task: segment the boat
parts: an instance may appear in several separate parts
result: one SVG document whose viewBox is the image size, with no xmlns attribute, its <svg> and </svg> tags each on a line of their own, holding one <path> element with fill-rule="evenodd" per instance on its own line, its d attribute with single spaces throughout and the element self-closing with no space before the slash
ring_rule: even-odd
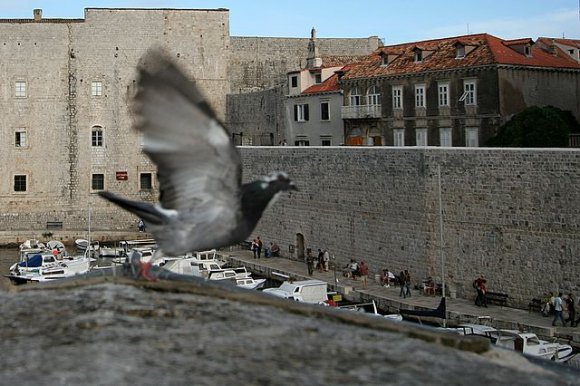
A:
<svg viewBox="0 0 580 386">
<path fill-rule="evenodd" d="M 492 326 L 465 323 L 453 328 L 448 328 L 447 330 L 463 335 L 480 336 L 488 338 L 495 345 L 522 353 L 525 355 L 546 359 L 558 362 L 565 362 L 576 356 L 571 345 L 554 342 L 550 342 L 539 339 L 537 335 L 533 333 L 514 330 L 496 329 Z"/>
<path fill-rule="evenodd" d="M 76 239 L 74 243 L 78 250 L 83 251 L 84 251 L 88 248 L 89 242 L 88 240 L 84 239 Z M 91 246 L 91 250 L 95 251 L 99 251 L 100 246 L 98 241 L 94 241 L 90 242 Z"/>
<path fill-rule="evenodd" d="M 263 278 L 259 279 L 255 279 L 251 277 L 245 277 L 247 278 L 236 279 L 236 285 L 243 288 L 251 289 L 255 290 L 263 288 L 267 280 Z"/>
<path fill-rule="evenodd" d="M 421 324 L 423 323 L 438 324 L 446 319 L 446 298 L 442 296 L 440 303 L 436 309 L 416 310 L 409 310 L 401 309 L 399 312 L 403 319 L 413 321 L 417 321 Z"/>
<path fill-rule="evenodd" d="M 87 254 L 79 256 L 70 256 L 65 253 L 59 254 L 50 249 L 43 250 L 25 250 L 21 253 L 19 261 L 11 266 L 9 275 L 4 275 L 8 278 L 15 284 L 23 284 L 29 282 L 40 282 L 53 281 L 59 279 L 68 278 L 89 272 L 91 260 Z"/>
</svg>

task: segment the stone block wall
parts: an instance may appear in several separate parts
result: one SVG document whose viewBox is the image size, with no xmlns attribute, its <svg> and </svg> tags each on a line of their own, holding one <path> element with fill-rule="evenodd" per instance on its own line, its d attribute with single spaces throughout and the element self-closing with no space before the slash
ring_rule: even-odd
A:
<svg viewBox="0 0 580 386">
<path fill-rule="evenodd" d="M 443 250 L 446 278 L 450 291 L 460 297 L 474 296 L 471 281 L 481 273 L 487 278 L 489 290 L 509 294 L 511 305 L 525 307 L 530 300 L 548 291 L 580 292 L 580 151 L 563 150 L 394 148 L 242 148 L 246 180 L 252 179 L 271 170 L 286 170 L 301 190 L 283 197 L 265 214 L 254 233 L 266 241 L 276 240 L 287 252 L 289 244 L 297 245 L 297 234 L 303 235 L 305 248 L 327 248 L 342 267 L 352 258 L 368 261 L 373 275 L 385 267 L 397 272 L 408 268 L 416 282 L 429 275 L 441 281 L 441 260 L 439 214 L 438 167 L 441 167 L 441 196 L 443 216 Z"/>
</svg>

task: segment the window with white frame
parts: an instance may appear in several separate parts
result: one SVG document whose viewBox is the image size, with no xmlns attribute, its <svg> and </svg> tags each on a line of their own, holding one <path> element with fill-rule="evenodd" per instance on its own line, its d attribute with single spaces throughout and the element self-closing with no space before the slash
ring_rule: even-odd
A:
<svg viewBox="0 0 580 386">
<path fill-rule="evenodd" d="M 320 105 L 320 112 L 321 120 L 324 121 L 328 121 L 330 120 L 329 107 L 329 102 L 321 102 Z"/>
<path fill-rule="evenodd" d="M 456 47 L 456 59 L 461 59 L 465 57 L 465 46 L 460 44 L 459 43 Z"/>
<path fill-rule="evenodd" d="M 464 102 L 464 105 L 476 105 L 477 103 L 477 95 L 476 81 L 474 80 L 464 80 L 464 92 L 460 98 L 459 99 L 460 102 Z"/>
<path fill-rule="evenodd" d="M 307 104 L 296 104 L 298 105 L 294 105 L 294 120 L 298 122 L 302 122 L 309 121 L 309 105 Z"/>
<path fill-rule="evenodd" d="M 15 138 L 14 136 L 15 142 L 14 141 L 15 147 L 21 148 L 24 148 L 28 146 L 27 139 L 27 134 L 26 130 L 22 129 L 17 129 L 15 132 Z"/>
<path fill-rule="evenodd" d="M 27 85 L 26 81 L 22 80 L 17 80 L 15 83 L 15 97 L 18 98 L 23 98 L 27 97 Z"/>
<path fill-rule="evenodd" d="M 417 62 L 422 62 L 423 58 L 423 53 L 422 51 L 417 49 L 414 54 L 414 61 Z"/>
<path fill-rule="evenodd" d="M 438 103 L 440 107 L 445 107 L 449 106 L 449 83 L 447 82 L 443 83 L 443 82 L 438 84 Z"/>
<path fill-rule="evenodd" d="M 440 142 L 440 146 L 443 147 L 452 147 L 452 133 L 451 128 L 440 128 L 439 130 Z"/>
<path fill-rule="evenodd" d="M 402 109 L 403 107 L 403 87 L 401 86 L 393 86 L 392 91 L 393 109 Z"/>
<path fill-rule="evenodd" d="M 367 94 L 367 101 L 368 105 L 372 105 L 377 106 L 381 104 L 381 95 L 378 86 L 374 85 L 368 89 Z"/>
<path fill-rule="evenodd" d="M 361 95 L 359 90 L 358 87 L 355 87 L 351 89 L 350 94 L 350 105 L 353 106 L 357 106 L 361 105 Z"/>
<path fill-rule="evenodd" d="M 427 130 L 426 128 L 422 128 L 420 129 L 416 129 L 416 146 L 427 146 Z"/>
<path fill-rule="evenodd" d="M 26 192 L 27 190 L 27 176 L 25 175 L 14 175 L 13 180 L 14 184 L 13 187 L 13 191 L 16 192 Z"/>
<path fill-rule="evenodd" d="M 103 87 L 102 86 L 102 82 L 100 81 L 92 81 L 91 84 L 91 95 L 94 96 L 102 96 Z"/>
<path fill-rule="evenodd" d="M 426 107 L 425 102 L 425 84 L 417 84 L 419 85 L 415 85 L 415 107 L 421 108 L 425 108 Z"/>
<path fill-rule="evenodd" d="M 321 145 L 324 146 L 332 146 L 332 137 L 330 136 L 321 136 Z"/>
<path fill-rule="evenodd" d="M 466 143 L 466 147 L 478 147 L 479 145 L 479 134 L 478 136 L 479 131 L 478 128 L 466 128 L 465 131 Z"/>
<path fill-rule="evenodd" d="M 100 173 L 96 173 L 91 175 L 91 189 L 96 191 L 97 190 L 104 190 L 104 174 Z"/>
<path fill-rule="evenodd" d="M 310 146 L 310 142 L 307 136 L 298 136 L 296 140 L 295 141 L 295 146 Z"/>
<path fill-rule="evenodd" d="M 404 135 L 405 135 L 404 130 L 405 129 L 395 129 L 393 130 L 394 140 L 394 146 L 405 146 Z"/>
<path fill-rule="evenodd" d="M 91 145 L 94 147 L 101 147 L 104 145 L 103 140 L 103 130 L 101 126 L 93 126 L 91 132 Z"/>
</svg>

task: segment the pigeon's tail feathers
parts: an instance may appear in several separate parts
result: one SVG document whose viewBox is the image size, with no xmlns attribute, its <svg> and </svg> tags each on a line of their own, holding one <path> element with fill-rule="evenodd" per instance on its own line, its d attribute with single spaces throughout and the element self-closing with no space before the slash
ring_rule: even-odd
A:
<svg viewBox="0 0 580 386">
<path fill-rule="evenodd" d="M 102 191 L 98 194 L 109 201 L 110 201 L 126 210 L 135 214 L 144 220 L 146 223 L 159 225 L 163 223 L 164 215 L 157 207 L 152 204 L 143 202 L 132 201 L 106 191 Z"/>
</svg>

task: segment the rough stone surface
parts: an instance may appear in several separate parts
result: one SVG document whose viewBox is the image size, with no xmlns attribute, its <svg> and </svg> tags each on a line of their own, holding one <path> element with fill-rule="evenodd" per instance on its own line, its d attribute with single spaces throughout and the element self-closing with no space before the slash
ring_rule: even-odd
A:
<svg viewBox="0 0 580 386">
<path fill-rule="evenodd" d="M 0 363 L 0 376 L 4 384 L 114 384 L 118 385 L 225 384 L 265 385 L 272 384 L 333 385 L 384 384 L 440 384 L 463 385 L 475 382 L 484 384 L 547 385 L 573 384 L 578 378 L 578 372 L 546 362 L 542 364 L 530 362 L 513 352 L 491 350 L 481 354 L 445 346 L 445 339 L 439 339 L 440 343 L 429 342 L 427 338 L 442 335 L 429 330 L 316 306 L 307 306 L 254 293 L 239 293 L 184 285 L 168 287 L 150 283 L 145 287 L 111 283 L 60 287 L 15 293 L 0 293 L 0 348 L 5 355 Z"/>
</svg>

